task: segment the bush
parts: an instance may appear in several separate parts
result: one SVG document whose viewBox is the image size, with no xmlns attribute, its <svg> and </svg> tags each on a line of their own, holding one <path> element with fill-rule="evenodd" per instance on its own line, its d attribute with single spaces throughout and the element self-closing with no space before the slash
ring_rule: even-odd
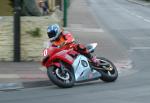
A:
<svg viewBox="0 0 150 103">
<path fill-rule="evenodd" d="M 41 37 L 41 29 L 37 27 L 33 30 L 32 30 L 25 32 L 29 34 L 33 37 Z"/>
</svg>

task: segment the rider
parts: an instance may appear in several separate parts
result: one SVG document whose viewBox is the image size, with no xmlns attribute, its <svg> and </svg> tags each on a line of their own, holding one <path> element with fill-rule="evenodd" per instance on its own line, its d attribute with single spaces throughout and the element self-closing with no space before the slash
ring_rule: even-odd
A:
<svg viewBox="0 0 150 103">
<path fill-rule="evenodd" d="M 99 60 L 97 59 L 95 59 L 97 58 L 91 55 L 91 54 L 84 45 L 76 43 L 75 44 L 75 40 L 71 33 L 70 33 L 66 31 L 64 31 L 64 29 L 57 24 L 53 24 L 53 25 L 48 26 L 47 32 L 48 38 L 49 36 L 50 41 L 52 44 L 52 46 L 70 49 L 71 48 L 72 48 L 76 51 L 85 56 L 92 62 L 94 66 L 99 66 L 100 64 Z M 73 47 L 68 45 L 73 44 Z"/>
</svg>

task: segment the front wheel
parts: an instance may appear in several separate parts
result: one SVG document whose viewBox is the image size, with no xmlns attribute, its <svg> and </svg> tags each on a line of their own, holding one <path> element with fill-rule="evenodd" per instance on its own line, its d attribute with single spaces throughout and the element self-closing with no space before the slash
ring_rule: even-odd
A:
<svg viewBox="0 0 150 103">
<path fill-rule="evenodd" d="M 97 69 L 102 75 L 102 77 L 100 79 L 106 82 L 112 82 L 116 80 L 118 76 L 118 72 L 116 66 L 109 60 L 103 57 L 99 57 L 96 59 L 100 59 L 100 63 L 101 62 L 109 65 L 105 66 L 101 66 L 100 68 L 102 69 Z"/>
<path fill-rule="evenodd" d="M 63 74 L 61 70 L 59 70 L 61 69 L 54 66 L 52 66 L 48 68 L 47 71 L 48 76 L 51 81 L 59 87 L 64 88 L 69 88 L 73 86 L 75 81 L 75 78 L 73 74 L 69 69 L 65 68 L 64 69 Z"/>
</svg>

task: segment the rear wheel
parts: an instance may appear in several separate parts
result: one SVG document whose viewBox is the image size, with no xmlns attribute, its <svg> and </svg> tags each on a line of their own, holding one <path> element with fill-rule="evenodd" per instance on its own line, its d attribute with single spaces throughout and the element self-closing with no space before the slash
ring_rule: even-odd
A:
<svg viewBox="0 0 150 103">
<path fill-rule="evenodd" d="M 115 65 L 109 60 L 103 57 L 99 57 L 97 58 L 101 60 L 99 61 L 103 64 L 107 64 L 107 66 L 103 65 L 100 66 L 100 69 L 95 69 L 98 71 L 102 74 L 102 77 L 100 79 L 106 82 L 112 82 L 116 80 L 118 76 L 118 72 Z"/>
<path fill-rule="evenodd" d="M 64 69 L 62 73 L 61 69 L 54 66 L 52 66 L 48 68 L 47 71 L 48 76 L 51 81 L 58 86 L 64 88 L 69 88 L 73 86 L 75 81 L 75 78 L 73 74 L 69 69 L 65 68 Z"/>
</svg>

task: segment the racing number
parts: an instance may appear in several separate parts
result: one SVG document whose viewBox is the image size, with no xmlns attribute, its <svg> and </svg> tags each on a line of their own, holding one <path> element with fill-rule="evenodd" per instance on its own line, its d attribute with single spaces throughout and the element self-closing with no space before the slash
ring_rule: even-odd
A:
<svg viewBox="0 0 150 103">
<path fill-rule="evenodd" d="M 48 54 L 48 50 L 46 48 L 43 53 L 43 56 L 47 56 Z"/>
</svg>

